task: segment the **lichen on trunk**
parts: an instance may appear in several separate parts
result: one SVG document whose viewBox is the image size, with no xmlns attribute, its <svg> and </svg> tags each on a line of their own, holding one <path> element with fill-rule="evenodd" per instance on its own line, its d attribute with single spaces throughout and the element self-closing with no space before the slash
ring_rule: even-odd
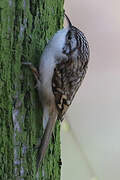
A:
<svg viewBox="0 0 120 180">
<path fill-rule="evenodd" d="M 40 104 L 38 100 L 38 95 L 35 86 L 35 81 L 29 69 L 22 66 L 22 61 L 30 61 L 37 67 L 39 64 L 40 56 L 46 44 L 55 32 L 62 27 L 63 21 L 63 0 L 51 0 L 47 1 L 41 0 L 0 0 L 0 168 L 0 179 L 5 180 L 14 180 L 24 179 L 33 180 L 37 179 L 52 180 L 60 180 L 60 167 L 61 163 L 60 156 L 60 126 L 58 121 L 56 127 L 52 136 L 50 144 L 42 165 L 40 168 L 38 177 L 36 177 L 36 163 L 34 146 L 42 135 L 42 112 Z"/>
</svg>

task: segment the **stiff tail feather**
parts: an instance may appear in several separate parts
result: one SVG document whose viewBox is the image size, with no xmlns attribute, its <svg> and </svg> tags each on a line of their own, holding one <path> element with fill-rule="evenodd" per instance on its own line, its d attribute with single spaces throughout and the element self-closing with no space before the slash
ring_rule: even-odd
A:
<svg viewBox="0 0 120 180">
<path fill-rule="evenodd" d="M 41 164 L 41 163 L 45 155 L 50 139 L 51 136 L 56 122 L 57 116 L 56 112 L 51 112 L 51 114 L 48 121 L 47 125 L 42 138 L 40 145 L 38 148 L 36 159 L 36 168 L 38 172 L 39 165 Z"/>
</svg>

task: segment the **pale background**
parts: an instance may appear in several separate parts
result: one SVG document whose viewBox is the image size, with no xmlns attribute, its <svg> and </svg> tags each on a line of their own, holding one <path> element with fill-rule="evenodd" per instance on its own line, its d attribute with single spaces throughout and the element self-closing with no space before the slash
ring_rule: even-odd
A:
<svg viewBox="0 0 120 180">
<path fill-rule="evenodd" d="M 70 0 L 65 0 L 65 7 L 66 13 L 70 18 L 73 24 L 78 27 L 84 32 L 88 39 L 90 44 L 91 54 L 88 72 L 82 85 L 74 100 L 66 118 L 70 124 L 71 128 L 66 126 L 65 121 L 62 126 L 61 134 L 62 140 L 62 157 L 63 161 L 62 172 L 62 176 L 61 180 L 120 180 L 120 44 L 120 1 L 118 0 Z"/>
</svg>

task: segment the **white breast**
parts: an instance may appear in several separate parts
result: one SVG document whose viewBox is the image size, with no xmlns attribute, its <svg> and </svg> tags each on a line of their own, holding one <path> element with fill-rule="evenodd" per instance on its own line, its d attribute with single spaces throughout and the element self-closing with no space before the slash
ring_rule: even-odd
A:
<svg viewBox="0 0 120 180">
<path fill-rule="evenodd" d="M 62 50 L 64 46 L 65 42 L 65 38 L 68 31 L 68 28 L 65 28 L 57 32 L 49 42 L 47 46 L 45 48 L 43 52 L 40 60 L 40 64 L 39 68 L 40 74 L 41 77 L 40 77 L 42 84 L 43 87 L 41 88 L 46 88 L 51 90 L 50 87 L 51 87 L 51 83 L 54 70 L 56 63 L 56 57 L 58 57 L 62 58 L 62 56 L 66 56 L 62 53 Z"/>
</svg>

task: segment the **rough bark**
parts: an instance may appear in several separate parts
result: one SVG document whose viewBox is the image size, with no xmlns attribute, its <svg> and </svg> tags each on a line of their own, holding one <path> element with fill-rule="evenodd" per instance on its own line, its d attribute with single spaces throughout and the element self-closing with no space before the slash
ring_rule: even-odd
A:
<svg viewBox="0 0 120 180">
<path fill-rule="evenodd" d="M 60 126 L 58 121 L 54 132 L 46 155 L 42 165 L 39 171 L 39 175 L 36 177 L 36 167 L 35 169 L 36 161 L 36 153 L 33 147 L 38 141 L 38 138 L 42 136 L 42 124 L 41 120 L 42 116 L 42 111 L 38 99 L 38 95 L 35 86 L 35 81 L 29 69 L 22 66 L 21 61 L 31 61 L 36 66 L 38 66 L 41 53 L 42 53 L 43 49 L 47 42 L 56 31 L 62 27 L 63 19 L 63 0 L 0 0 L 0 180 L 33 180 L 37 179 L 46 180 L 60 180 L 60 167 L 61 163 L 60 156 Z"/>
</svg>

